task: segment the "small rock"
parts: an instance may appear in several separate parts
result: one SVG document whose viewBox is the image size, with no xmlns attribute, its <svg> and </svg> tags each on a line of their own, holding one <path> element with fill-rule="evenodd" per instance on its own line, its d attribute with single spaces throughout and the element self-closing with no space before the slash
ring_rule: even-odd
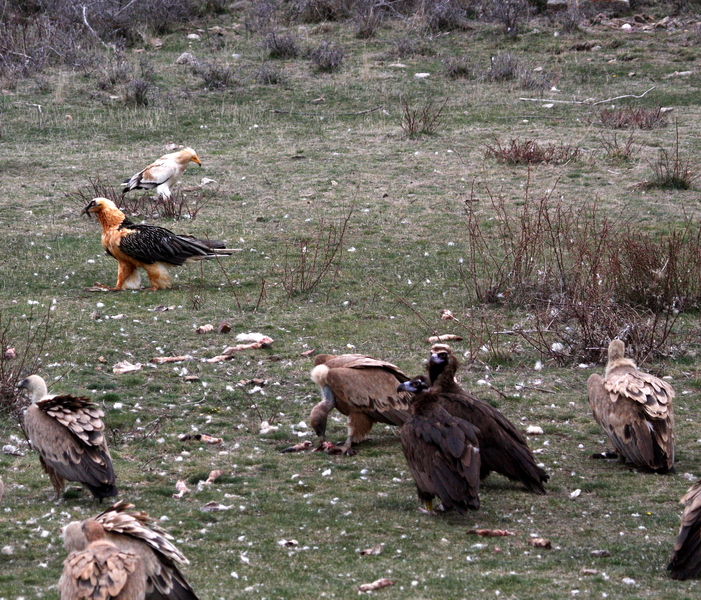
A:
<svg viewBox="0 0 701 600">
<path fill-rule="evenodd" d="M 176 59 L 175 63 L 181 65 L 196 66 L 199 62 L 194 55 L 188 52 L 184 52 Z"/>
</svg>

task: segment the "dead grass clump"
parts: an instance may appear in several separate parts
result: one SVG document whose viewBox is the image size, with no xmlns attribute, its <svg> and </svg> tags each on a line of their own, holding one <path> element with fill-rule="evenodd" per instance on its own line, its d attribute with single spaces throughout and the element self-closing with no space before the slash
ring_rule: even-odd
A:
<svg viewBox="0 0 701 600">
<path fill-rule="evenodd" d="M 238 84 L 238 81 L 233 70 L 228 64 L 217 61 L 204 61 L 193 67 L 193 73 L 201 78 L 207 88 L 217 90 L 225 89 Z"/>
<path fill-rule="evenodd" d="M 368 39 L 373 37 L 384 20 L 386 13 L 382 8 L 380 4 L 376 3 L 375 0 L 358 0 L 356 3 L 353 19 L 356 37 L 360 39 Z"/>
<path fill-rule="evenodd" d="M 444 74 L 450 79 L 469 79 L 475 77 L 476 69 L 471 60 L 465 56 L 459 57 L 448 57 L 442 61 Z"/>
<path fill-rule="evenodd" d="M 415 108 L 411 107 L 406 99 L 402 99 L 401 103 L 402 111 L 402 117 L 400 125 L 406 136 L 410 138 L 414 138 L 423 135 L 431 135 L 435 133 L 440 125 L 443 111 L 447 103 L 447 98 L 441 103 L 430 100 Z"/>
<path fill-rule="evenodd" d="M 401 59 L 414 57 L 415 56 L 428 56 L 434 54 L 434 52 L 430 45 L 429 46 L 425 40 L 421 40 L 411 37 L 402 37 L 395 39 L 392 43 L 393 47 L 393 51 L 391 54 Z"/>
<path fill-rule="evenodd" d="M 629 106 L 618 109 L 604 109 L 600 111 L 599 118 L 602 124 L 607 127 L 615 129 L 627 129 L 634 128 L 646 130 L 651 130 L 667 126 L 667 121 L 661 107 L 653 109 L 642 107 L 631 107 Z"/>
<path fill-rule="evenodd" d="M 512 138 L 507 146 L 502 146 L 501 142 L 497 139 L 494 146 L 486 145 L 486 156 L 494 158 L 499 161 L 510 165 L 551 164 L 564 164 L 579 157 L 580 149 L 566 144 L 541 145 L 535 140 L 520 141 Z"/>
<path fill-rule="evenodd" d="M 563 33 L 575 33 L 580 30 L 586 19 L 586 16 L 577 3 L 571 3 L 566 10 L 558 14 L 555 21 L 562 27 Z"/>
<path fill-rule="evenodd" d="M 337 45 L 328 41 L 322 41 L 310 54 L 310 59 L 313 64 L 319 71 L 326 72 L 334 72 L 340 70 L 343 64 L 344 58 L 344 51 Z"/>
<path fill-rule="evenodd" d="M 508 52 L 500 53 L 492 57 L 490 61 L 490 66 L 486 73 L 486 79 L 491 82 L 495 82 L 514 81 L 518 79 L 522 71 L 522 66 L 520 60 Z"/>
<path fill-rule="evenodd" d="M 287 33 L 279 33 L 271 32 L 266 36 L 264 44 L 271 58 L 288 59 L 293 59 L 298 57 L 301 52 L 298 40 L 294 35 Z"/>
<path fill-rule="evenodd" d="M 464 7 L 464 3 L 459 0 L 435 0 L 437 1 L 421 3 L 421 7 L 417 13 L 423 20 L 426 28 L 431 31 L 443 31 L 458 30 L 466 27 L 466 11 Z"/>
<path fill-rule="evenodd" d="M 626 222 L 606 218 L 596 202 L 566 205 L 562 197 L 553 197 L 554 189 L 535 199 L 526 188 L 524 203 L 517 210 L 501 196 L 487 191 L 492 217 L 486 220 L 474 211 L 477 201 L 474 190 L 466 206 L 468 257 L 461 265 L 461 276 L 468 292 L 477 303 L 504 304 L 528 309 L 531 321 L 518 332 L 543 353 L 561 360 L 597 360 L 612 337 L 618 336 L 634 346 L 636 356 L 665 353 L 669 335 L 679 312 L 701 307 L 701 223 L 690 221 L 666 234 L 645 234 Z"/>
<path fill-rule="evenodd" d="M 325 219 L 320 219 L 315 233 L 310 236 L 302 236 L 295 241 L 291 241 L 286 245 L 284 263 L 281 270 L 281 283 L 289 298 L 314 291 L 327 276 L 335 278 L 340 268 L 343 241 L 355 207 L 351 207 L 348 212 L 338 223 L 328 223 Z"/>
<path fill-rule="evenodd" d="M 265 85 L 283 85 L 288 81 L 282 70 L 267 64 L 263 64 L 253 74 L 254 79 L 258 84 Z"/>
<path fill-rule="evenodd" d="M 290 17 L 294 20 L 298 20 L 307 23 L 319 23 L 325 21 L 337 21 L 350 18 L 352 4 L 344 0 L 292 0 L 289 3 L 289 9 Z"/>
</svg>

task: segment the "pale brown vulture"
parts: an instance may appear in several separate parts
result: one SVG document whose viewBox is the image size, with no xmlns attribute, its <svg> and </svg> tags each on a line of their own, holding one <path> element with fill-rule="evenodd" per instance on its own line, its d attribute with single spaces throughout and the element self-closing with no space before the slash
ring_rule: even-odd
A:
<svg viewBox="0 0 701 600">
<path fill-rule="evenodd" d="M 106 540 L 125 552 L 130 552 L 138 556 L 143 565 L 147 581 L 146 600 L 197 600 L 197 596 L 179 569 L 177 564 L 189 564 L 188 560 L 171 542 L 172 536 L 156 527 L 147 513 L 133 510 L 135 505 L 125 502 L 119 502 L 94 518 L 106 531 Z M 88 543 L 83 532 L 83 523 L 75 521 L 65 526 L 63 530 L 64 545 L 69 552 L 85 548 Z"/>
<path fill-rule="evenodd" d="M 171 189 L 180 179 L 190 162 L 194 162 L 201 166 L 201 163 L 195 151 L 191 147 L 187 147 L 182 150 L 164 155 L 142 170 L 123 182 L 123 193 L 136 189 L 151 189 L 156 188 L 156 194 L 171 198 Z"/>
<path fill-rule="evenodd" d="M 433 511 L 433 498 L 438 496 L 445 510 L 454 509 L 463 514 L 468 509 L 475 510 L 479 509 L 480 460 L 481 454 L 478 444 L 476 428 L 465 420 L 452 416 L 441 406 L 439 398 L 428 385 L 425 377 L 420 376 L 399 385 L 398 389 L 412 394 L 410 419 L 405 422 L 400 432 L 402 448 L 417 489 L 419 499 L 425 502 L 427 512 Z"/>
<path fill-rule="evenodd" d="M 668 383 L 652 375 L 639 371 L 634 361 L 624 357 L 625 345 L 621 340 L 612 340 L 608 349 L 608 362 L 604 377 L 594 373 L 589 377 L 587 385 L 589 402 L 594 418 L 604 431 L 615 448 L 621 459 L 640 468 L 660 473 L 674 472 L 674 419 L 672 403 L 675 393 Z"/>
<path fill-rule="evenodd" d="M 444 408 L 451 414 L 467 421 L 477 428 L 477 436 L 481 453 L 481 478 L 487 477 L 492 470 L 512 480 L 521 482 L 531 493 L 546 494 L 544 484 L 549 478 L 548 474 L 536 464 L 525 437 L 502 413 L 487 402 L 468 393 L 456 382 L 455 377 L 459 364 L 450 347 L 444 344 L 437 344 L 432 347 L 428 365 L 429 379 Z"/>
<path fill-rule="evenodd" d="M 329 412 L 335 408 L 348 417 L 348 437 L 340 447 L 345 454 L 352 453 L 352 445 L 365 439 L 375 422 L 379 422 L 397 426 L 402 425 L 409 417 L 409 394 L 397 392 L 397 385 L 409 379 L 398 367 L 388 362 L 357 354 L 332 355 L 320 354 L 315 357 L 314 367 L 311 373 L 311 378 L 320 388 L 322 401 L 313 407 L 310 416 L 310 424 L 321 441 L 325 440 L 326 425 Z"/>
<path fill-rule="evenodd" d="M 18 383 L 18 387 L 25 390 L 32 402 L 24 411 L 24 427 L 33 447 L 39 454 L 42 466 L 47 473 L 59 500 L 65 486 L 65 480 L 83 483 L 98 500 L 117 495 L 116 478 L 104 435 L 103 412 L 90 398 L 67 395 L 48 396 L 45 381 L 39 375 L 32 375 Z"/>
<path fill-rule="evenodd" d="M 682 516 L 680 529 L 667 568 L 670 572 L 672 578 L 678 580 L 695 579 L 701 577 L 701 481 L 697 481 L 679 501 L 685 506 Z"/>
<path fill-rule="evenodd" d="M 119 548 L 107 539 L 104 528 L 95 520 L 88 520 L 82 523 L 81 532 L 86 542 L 85 549 L 72 551 L 64 562 L 63 573 L 59 582 L 60 600 L 144 600 L 146 596 L 146 579 L 143 562 L 137 554 Z"/>
</svg>

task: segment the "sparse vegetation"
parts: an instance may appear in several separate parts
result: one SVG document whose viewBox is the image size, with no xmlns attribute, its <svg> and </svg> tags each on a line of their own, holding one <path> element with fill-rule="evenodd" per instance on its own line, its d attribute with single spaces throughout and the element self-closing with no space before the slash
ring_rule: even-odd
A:
<svg viewBox="0 0 701 600">
<path fill-rule="evenodd" d="M 507 145 L 503 145 L 497 138 L 493 145 L 486 145 L 486 155 L 501 162 L 512 165 L 555 164 L 562 164 L 577 159 L 580 153 L 580 148 L 566 144 L 541 144 L 535 140 L 523 140 L 511 139 Z"/>
<path fill-rule="evenodd" d="M 699 52 L 690 3 L 639 1 L 616 21 L 596 10 L 571 33 L 536 1 L 538 10 L 517 22 L 518 35 L 505 35 L 501 21 L 485 21 L 479 0 L 429 1 L 157 0 L 119 3 L 9 0 L 0 12 L 0 181 L 6 197 L 0 205 L 0 342 L 18 354 L 2 361 L 5 409 L 0 416 L 0 473 L 6 487 L 0 522 L 0 596 L 8 599 L 54 597 L 64 555 L 59 527 L 102 510 L 73 486 L 55 509 L 35 453 L 27 446 L 8 403 L 16 375 L 37 369 L 55 392 L 88 395 L 102 407 L 121 497 L 156 517 L 191 561 L 184 571 L 202 600 L 250 598 L 357 598 L 359 585 L 387 576 L 395 585 L 374 594 L 395 600 L 427 598 L 609 599 L 694 597 L 698 584 L 670 580 L 664 570 L 679 524 L 679 498 L 700 470 L 697 393 L 701 379 L 701 208 L 694 191 L 650 186 L 655 167 L 696 184 Z M 314 354 L 351 352 L 384 358 L 411 375 L 423 372 L 430 335 L 462 336 L 450 342 L 461 358 L 460 384 L 502 410 L 522 431 L 532 424 L 544 431 L 527 439 L 551 477 L 546 496 L 532 496 L 494 473 L 481 484 L 482 509 L 467 515 L 422 516 L 394 428 L 377 426 L 356 457 L 340 457 L 309 451 L 281 455 L 280 450 L 314 437 L 306 423 L 319 392 L 309 378 Z M 675 386 L 677 473 L 654 477 L 590 455 L 608 447 L 586 404 L 586 382 L 615 334 L 643 366 Z M 171 290 L 107 293 L 100 284 L 114 283 L 116 262 L 103 254 L 98 223 L 79 214 L 94 196 L 111 197 L 137 223 L 143 221 L 240 250 L 228 259 L 188 264 L 174 271 Z M 156 202 L 152 191 L 120 193 L 121 182 L 174 144 L 194 147 L 203 165 L 185 171 L 169 203 Z M 213 363 L 241 332 L 272 337 L 271 347 L 232 350 L 230 358 Z M 310 57 L 323 42 L 343 53 L 325 73 Z M 481 527 L 515 532 L 500 539 L 466 537 L 465 530 Z M 345 438 L 345 419 L 333 412 L 328 425 L 328 440 Z M 620 122 L 639 111 L 624 128 L 602 122 L 603 106 Z M 551 550 L 528 546 L 533 535 L 551 540 Z M 278 47 L 300 51 L 273 59 L 270 33 Z M 181 499 L 172 497 L 179 479 L 193 489 Z M 484 151 L 513 151 L 517 165 Z M 223 439 L 218 445 L 193 439 L 196 432 Z M 203 484 L 212 469 L 225 473 L 214 484 Z M 126 361 L 137 369 L 120 375 L 113 367 Z M 42 317 L 48 313 L 52 325 L 43 343 Z M 374 546 L 383 552 L 362 557 L 357 551 Z M 519 161 L 541 152 L 547 161 Z M 672 114 L 678 127 L 659 127 Z M 212 501 L 225 510 L 206 513 Z"/>
<path fill-rule="evenodd" d="M 667 120 L 664 114 L 662 107 L 655 108 L 635 107 L 628 106 L 621 108 L 608 108 L 600 110 L 599 117 L 602 125 L 615 129 L 627 129 L 634 128 L 648 130 L 656 129 L 667 125 Z"/>
</svg>

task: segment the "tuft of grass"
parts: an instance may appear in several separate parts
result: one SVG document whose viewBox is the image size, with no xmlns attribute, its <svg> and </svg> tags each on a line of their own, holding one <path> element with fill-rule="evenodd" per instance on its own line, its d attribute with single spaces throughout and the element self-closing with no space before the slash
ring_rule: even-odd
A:
<svg viewBox="0 0 701 600">
<path fill-rule="evenodd" d="M 692 188 L 699 175 L 698 165 L 692 161 L 690 157 L 684 157 L 680 154 L 678 125 L 677 123 L 675 142 L 672 150 L 660 149 L 656 161 L 648 161 L 654 176 L 641 185 L 648 189 L 654 188 L 672 190 L 687 190 Z"/>
<path fill-rule="evenodd" d="M 599 117 L 600 121 L 603 126 L 615 129 L 626 129 L 635 128 L 645 130 L 651 130 L 667 126 L 667 120 L 663 112 L 661 107 L 656 108 L 636 107 L 627 106 L 622 108 L 610 108 L 602 109 L 599 113 Z"/>
<path fill-rule="evenodd" d="M 441 123 L 442 115 L 448 100 L 447 97 L 442 103 L 433 101 L 429 101 L 417 107 L 410 106 L 409 102 L 406 98 L 401 100 L 402 116 L 400 124 L 403 131 L 408 138 L 415 138 L 422 135 L 431 135 L 435 134 Z"/>
<path fill-rule="evenodd" d="M 534 140 L 521 140 L 511 139 L 507 145 L 502 146 L 501 142 L 497 139 L 493 145 L 486 145 L 486 156 L 507 164 L 514 165 L 553 164 L 563 164 L 577 159 L 580 154 L 580 149 L 566 144 L 542 145 Z"/>
<path fill-rule="evenodd" d="M 335 43 L 323 40 L 316 48 L 310 52 L 309 58 L 316 69 L 323 72 L 330 73 L 339 71 L 343 65 L 344 59 L 344 53 L 342 48 Z"/>
</svg>

